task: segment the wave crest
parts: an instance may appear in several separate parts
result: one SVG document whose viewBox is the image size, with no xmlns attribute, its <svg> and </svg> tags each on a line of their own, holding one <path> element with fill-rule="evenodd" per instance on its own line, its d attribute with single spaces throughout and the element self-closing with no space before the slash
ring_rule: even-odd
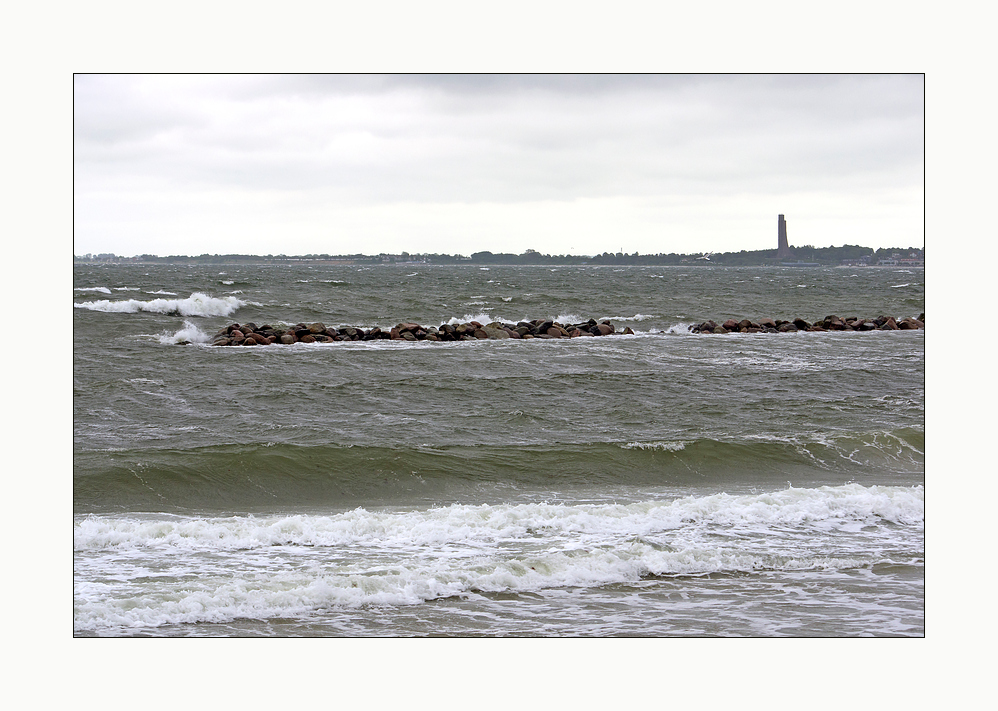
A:
<svg viewBox="0 0 998 711">
<path fill-rule="evenodd" d="M 175 314 L 187 317 L 207 317 L 228 316 L 246 303 L 232 296 L 222 297 L 212 297 L 200 292 L 195 292 L 185 299 L 164 299 L 160 298 L 147 301 L 132 299 L 117 301 L 105 300 L 91 301 L 74 304 L 74 308 L 79 308 L 108 313 L 130 313 L 147 312 L 165 314 Z"/>
</svg>

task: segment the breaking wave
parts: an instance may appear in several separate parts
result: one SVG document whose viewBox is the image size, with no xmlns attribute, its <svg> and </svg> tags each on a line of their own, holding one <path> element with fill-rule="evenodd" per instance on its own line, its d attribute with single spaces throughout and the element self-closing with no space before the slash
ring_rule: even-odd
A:
<svg viewBox="0 0 998 711">
<path fill-rule="evenodd" d="M 78 519 L 73 528 L 77 569 L 113 565 L 120 576 L 148 576 L 148 566 L 168 567 L 169 573 L 143 587 L 129 586 L 114 578 L 103 584 L 78 579 L 74 586 L 74 628 L 78 631 L 127 631 L 190 623 L 311 616 L 332 610 L 411 605 L 457 596 L 536 593 L 550 588 L 591 588 L 658 578 L 767 571 L 848 570 L 884 564 L 920 567 L 919 559 L 894 559 L 856 544 L 840 553 L 846 537 L 861 530 L 881 542 L 920 536 L 924 526 L 924 488 L 848 484 L 741 495 L 723 494 L 644 500 L 626 504 L 503 503 L 476 505 L 458 504 L 407 511 L 355 509 L 332 515 L 282 514 L 263 516 L 91 516 Z M 288 565 L 282 549 L 306 564 Z M 835 549 L 821 544 L 826 536 L 835 539 Z"/>
<path fill-rule="evenodd" d="M 147 312 L 165 314 L 174 314 L 187 317 L 198 316 L 203 317 L 228 316 L 246 303 L 232 296 L 224 297 L 212 297 L 199 292 L 195 292 L 185 299 L 166 299 L 160 298 L 147 301 L 132 299 L 117 301 L 107 300 L 91 301 L 74 304 L 74 308 L 79 308 L 108 313 L 130 313 Z"/>
</svg>

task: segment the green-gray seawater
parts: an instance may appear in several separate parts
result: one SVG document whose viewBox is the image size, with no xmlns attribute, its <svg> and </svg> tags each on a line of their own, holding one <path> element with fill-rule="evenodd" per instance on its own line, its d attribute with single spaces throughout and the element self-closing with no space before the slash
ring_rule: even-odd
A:
<svg viewBox="0 0 998 711">
<path fill-rule="evenodd" d="M 655 268 L 359 266 L 78 265 L 74 270 L 74 630 L 77 635 L 923 635 L 924 631 L 924 332 L 691 335 L 686 326 L 708 319 L 916 316 L 925 311 L 924 271 L 899 269 L 659 267 Z M 555 340 L 416 343 L 382 341 L 254 347 L 211 347 L 210 335 L 230 323 L 392 326 L 400 322 L 516 321 L 543 317 L 566 321 L 606 319 L 636 335 Z"/>
</svg>

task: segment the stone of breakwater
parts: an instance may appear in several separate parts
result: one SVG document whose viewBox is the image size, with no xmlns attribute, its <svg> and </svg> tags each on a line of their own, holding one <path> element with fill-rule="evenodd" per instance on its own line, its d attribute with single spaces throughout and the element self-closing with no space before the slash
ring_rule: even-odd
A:
<svg viewBox="0 0 998 711">
<path fill-rule="evenodd" d="M 885 316 L 879 316 L 875 318 L 862 318 L 854 316 L 842 317 L 831 315 L 813 323 L 809 323 L 803 319 L 797 318 L 787 321 L 768 318 L 760 318 L 756 321 L 745 319 L 738 321 L 729 319 L 720 324 L 712 320 L 690 326 L 688 330 L 694 333 L 711 334 L 746 333 L 773 333 L 842 331 L 905 330 L 924 329 L 925 316 L 923 312 L 916 318 L 909 317 L 901 319 Z"/>
<path fill-rule="evenodd" d="M 633 335 L 633 331 L 628 327 L 619 332 L 609 320 L 598 322 L 593 319 L 577 324 L 562 324 L 551 320 L 537 319 L 515 323 L 492 322 L 488 324 L 472 321 L 455 325 L 447 323 L 437 327 L 428 327 L 412 322 L 403 322 L 387 330 L 377 327 L 367 330 L 355 327 L 330 328 L 319 322 L 309 324 L 299 323 L 287 328 L 276 328 L 270 325 L 242 324 L 234 323 L 220 330 L 210 344 L 218 346 L 247 346 L 322 342 L 384 340 L 419 341 L 470 341 L 484 339 L 564 339 L 622 334 Z"/>
</svg>

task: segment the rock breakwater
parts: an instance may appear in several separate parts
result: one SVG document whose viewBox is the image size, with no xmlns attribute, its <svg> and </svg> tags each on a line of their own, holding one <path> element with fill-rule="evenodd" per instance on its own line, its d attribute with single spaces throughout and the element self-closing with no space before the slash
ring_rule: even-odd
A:
<svg viewBox="0 0 998 711">
<path fill-rule="evenodd" d="M 396 340 L 409 341 L 470 341 L 486 339 L 560 339 L 634 333 L 629 327 L 619 331 L 608 319 L 598 322 L 593 319 L 577 324 L 562 324 L 549 319 L 537 319 L 530 321 L 521 321 L 515 324 L 499 322 L 484 324 L 477 321 L 428 327 L 412 322 L 405 322 L 388 329 L 377 327 L 366 329 L 348 326 L 335 328 L 328 327 L 319 322 L 309 324 L 299 323 L 287 328 L 264 325 L 234 323 L 220 330 L 211 341 L 211 345 L 222 346 L 290 345 L 296 343 L 323 343 L 343 341 Z"/>
<path fill-rule="evenodd" d="M 720 324 L 712 320 L 689 326 L 689 332 L 705 334 L 753 333 L 771 333 L 841 331 L 905 330 L 924 329 L 925 316 L 923 312 L 916 318 L 899 318 L 884 316 L 873 318 L 863 318 L 852 316 L 843 318 L 836 315 L 831 315 L 813 323 L 797 318 L 788 321 L 763 318 L 753 321 L 746 319 L 739 321 L 729 319 Z"/>
</svg>

